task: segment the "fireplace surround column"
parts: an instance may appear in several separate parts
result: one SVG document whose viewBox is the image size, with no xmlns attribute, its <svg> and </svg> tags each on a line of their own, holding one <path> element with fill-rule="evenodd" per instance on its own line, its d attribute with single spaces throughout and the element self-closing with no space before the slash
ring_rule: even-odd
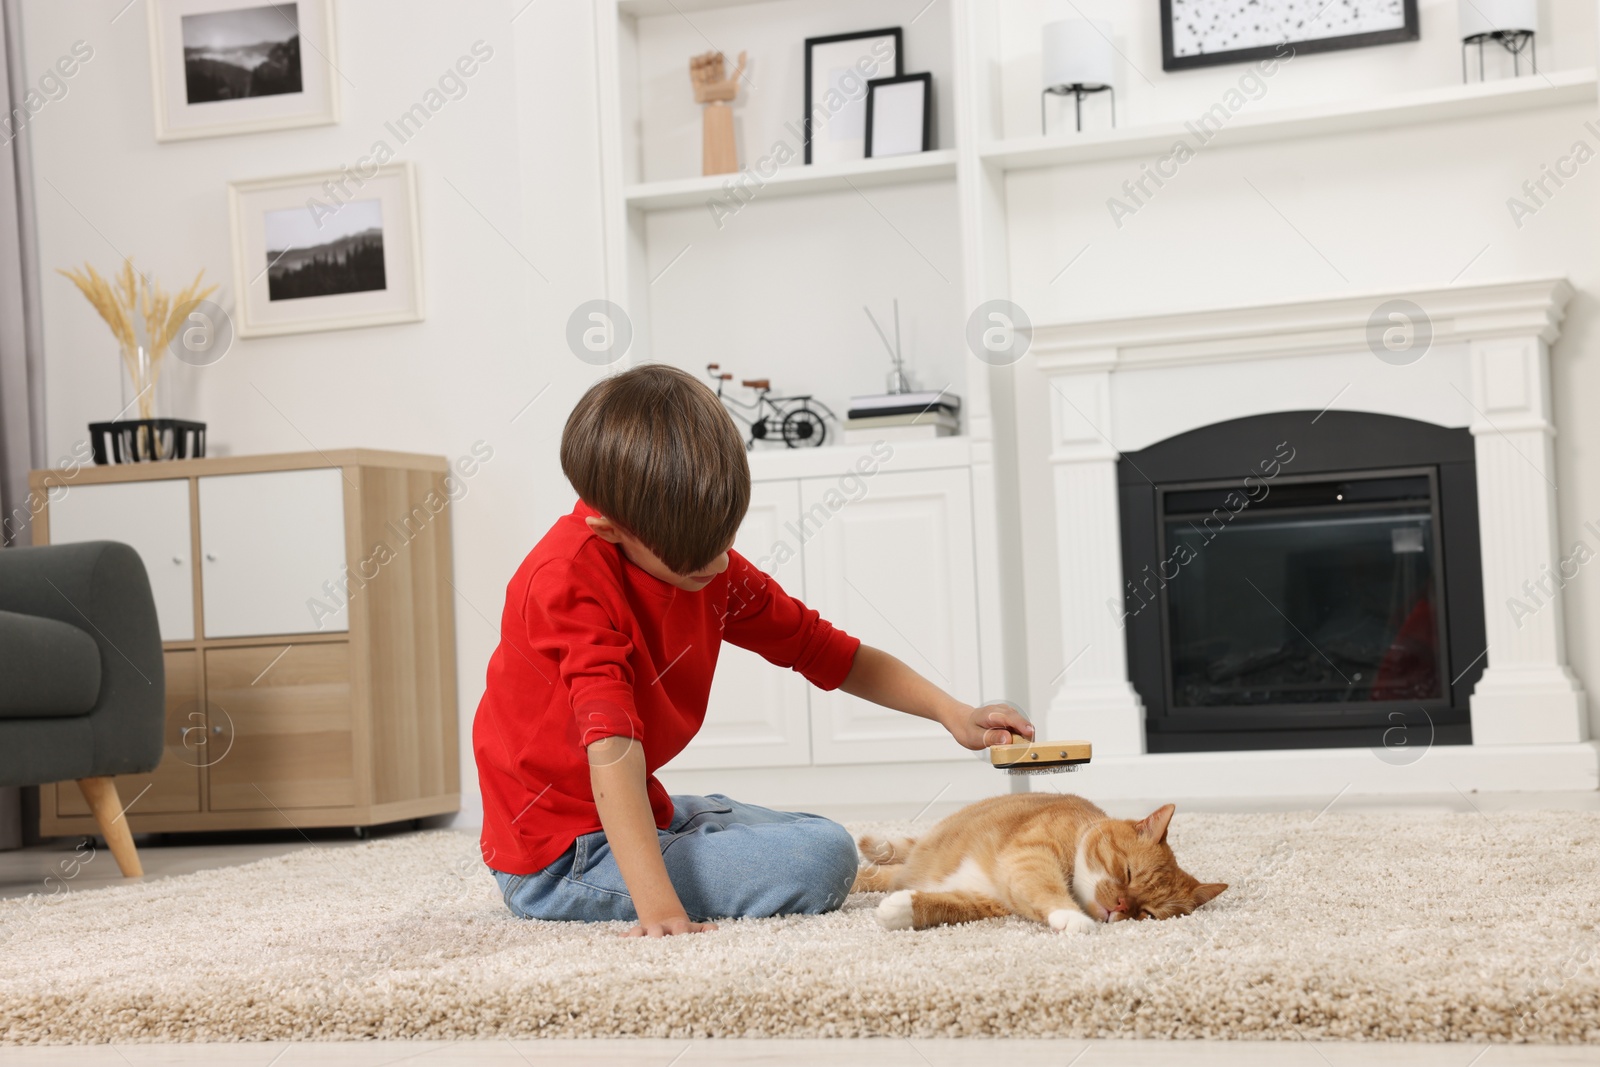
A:
<svg viewBox="0 0 1600 1067">
<path fill-rule="evenodd" d="M 1487 667 L 1470 701 L 1474 743 L 1513 744 L 1582 741 L 1587 737 L 1584 692 L 1566 664 L 1561 584 L 1575 576 L 1576 561 L 1564 561 L 1558 545 L 1548 346 L 1544 337 L 1532 334 L 1469 342 L 1474 397 L 1470 429 L 1475 441 L 1484 579 Z"/>
<path fill-rule="evenodd" d="M 1097 755 L 1138 755 L 1145 752 L 1144 706 L 1128 679 L 1125 637 L 1120 619 L 1123 591 L 1117 476 L 1118 449 L 1113 445 L 1110 404 L 1110 366 L 1116 354 L 1108 351 L 1104 368 L 1094 369 L 1091 353 L 1070 372 L 1051 376 L 1052 456 L 1058 545 L 1059 591 L 1065 659 L 1049 709 L 1048 737 L 1091 739 Z"/>
</svg>

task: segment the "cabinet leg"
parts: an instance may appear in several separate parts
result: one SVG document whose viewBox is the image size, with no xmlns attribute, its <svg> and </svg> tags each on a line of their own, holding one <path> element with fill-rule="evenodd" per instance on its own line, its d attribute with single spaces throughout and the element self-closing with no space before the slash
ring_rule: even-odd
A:
<svg viewBox="0 0 1600 1067">
<path fill-rule="evenodd" d="M 94 777 L 77 780 L 78 785 L 95 818 L 98 828 L 124 877 L 141 877 L 143 872 L 127 821 L 124 816 L 114 779 L 110 777 Z"/>
</svg>

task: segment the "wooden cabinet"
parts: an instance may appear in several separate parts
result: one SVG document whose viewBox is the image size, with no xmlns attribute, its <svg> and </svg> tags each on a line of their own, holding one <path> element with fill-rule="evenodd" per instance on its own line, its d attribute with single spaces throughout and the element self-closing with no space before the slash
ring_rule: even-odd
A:
<svg viewBox="0 0 1600 1067">
<path fill-rule="evenodd" d="M 347 807 L 358 803 L 349 645 L 337 643 L 207 649 L 206 654 L 208 709 L 214 736 L 231 748 L 210 766 L 209 807 L 214 811 L 258 811 L 280 809 Z"/>
<path fill-rule="evenodd" d="M 965 467 L 887 470 L 846 482 L 837 476 L 787 478 L 755 482 L 750 509 L 735 548 L 827 619 L 860 639 L 895 655 L 960 699 L 975 703 L 982 699 L 970 471 Z M 961 759 L 963 755 L 942 727 L 844 694 L 815 689 L 795 674 L 724 642 L 705 724 L 698 736 L 670 766 L 675 770 L 851 764 Z"/>
<path fill-rule="evenodd" d="M 448 467 L 443 458 L 349 449 L 341 452 L 191 460 L 32 473 L 31 485 L 52 498 L 34 526 L 38 544 L 110 538 L 134 545 L 151 575 L 167 658 L 167 748 L 157 771 L 117 781 L 133 832 L 370 825 L 456 811 L 459 806 L 459 742 L 456 700 Z M 41 834 L 95 833 L 94 821 L 74 784 L 41 791 Z"/>
</svg>

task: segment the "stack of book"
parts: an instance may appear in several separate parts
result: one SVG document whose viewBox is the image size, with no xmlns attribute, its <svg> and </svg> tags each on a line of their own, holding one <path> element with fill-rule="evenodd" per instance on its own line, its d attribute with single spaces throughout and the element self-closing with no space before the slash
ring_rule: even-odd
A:
<svg viewBox="0 0 1600 1067">
<path fill-rule="evenodd" d="M 879 440 L 896 441 L 920 440 L 954 435 L 959 432 L 959 398 L 945 391 L 923 391 L 893 394 L 882 394 L 852 397 L 844 430 L 844 443 L 849 444 L 869 444 Z"/>
</svg>

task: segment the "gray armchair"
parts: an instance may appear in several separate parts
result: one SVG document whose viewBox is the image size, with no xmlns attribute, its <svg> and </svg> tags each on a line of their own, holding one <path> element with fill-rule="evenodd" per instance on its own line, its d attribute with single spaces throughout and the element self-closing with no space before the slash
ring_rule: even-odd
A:
<svg viewBox="0 0 1600 1067">
<path fill-rule="evenodd" d="M 143 873 L 114 784 L 114 776 L 153 771 L 162 757 L 165 702 L 163 652 L 154 603 L 143 562 L 132 548 L 121 543 L 103 541 L 0 550 L 0 763 L 0 785 L 33 785 L 76 779 L 124 876 Z"/>
</svg>

